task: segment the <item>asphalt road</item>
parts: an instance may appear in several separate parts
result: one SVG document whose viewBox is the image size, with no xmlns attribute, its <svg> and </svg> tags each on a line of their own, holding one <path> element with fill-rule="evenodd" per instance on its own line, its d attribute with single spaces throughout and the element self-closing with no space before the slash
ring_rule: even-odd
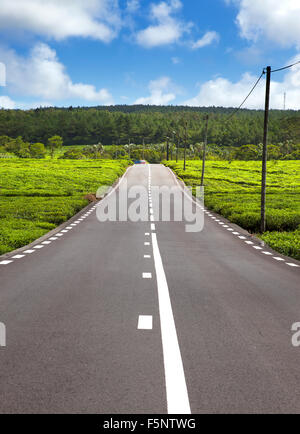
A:
<svg viewBox="0 0 300 434">
<path fill-rule="evenodd" d="M 23 257 L 0 259 L 0 321 L 6 325 L 6 346 L 0 348 L 0 413 L 266 413 L 300 413 L 300 348 L 292 345 L 292 324 L 300 321 L 300 263 L 281 256 L 264 247 L 245 233 L 209 212 L 204 213 L 204 229 L 197 233 L 186 232 L 186 221 L 156 221 L 159 204 L 156 199 L 155 187 L 168 186 L 183 197 L 181 187 L 168 169 L 159 165 L 131 167 L 115 191 L 125 192 L 135 185 L 145 188 L 139 205 L 146 206 L 147 222 L 98 222 L 99 210 L 92 205 L 80 218 L 76 217 L 55 235 L 18 254 Z M 115 197 L 113 191 L 101 204 L 103 211 L 105 203 L 112 211 Z M 135 204 L 132 197 L 125 209 Z M 202 216 L 201 206 L 197 206 L 197 213 Z M 171 197 L 171 210 L 175 206 Z"/>
</svg>

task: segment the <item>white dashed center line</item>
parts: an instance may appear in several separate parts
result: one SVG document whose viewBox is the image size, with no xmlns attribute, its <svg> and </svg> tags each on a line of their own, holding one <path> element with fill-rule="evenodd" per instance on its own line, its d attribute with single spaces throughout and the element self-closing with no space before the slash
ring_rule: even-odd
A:
<svg viewBox="0 0 300 434">
<path fill-rule="evenodd" d="M 153 317 L 150 315 L 140 315 L 139 318 L 138 323 L 138 327 L 136 327 L 140 330 L 152 330 L 153 328 Z"/>
<path fill-rule="evenodd" d="M 143 273 L 143 275 L 142 275 L 144 279 L 151 279 L 152 277 L 152 273 Z"/>
</svg>

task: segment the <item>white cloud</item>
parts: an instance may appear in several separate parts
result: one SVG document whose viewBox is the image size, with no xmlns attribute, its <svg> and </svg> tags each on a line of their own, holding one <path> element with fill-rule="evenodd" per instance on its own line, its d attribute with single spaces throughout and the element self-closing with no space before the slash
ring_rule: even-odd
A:
<svg viewBox="0 0 300 434">
<path fill-rule="evenodd" d="M 257 79 L 258 78 L 246 72 L 242 77 L 240 81 L 236 82 L 232 82 L 225 78 L 220 77 L 209 81 L 201 85 L 199 94 L 195 97 L 183 103 L 190 106 L 213 106 L 238 107 L 247 95 Z M 284 92 L 287 94 L 287 108 L 298 110 L 300 109 L 300 64 L 289 70 L 285 75 L 283 81 L 276 81 L 274 73 L 271 85 L 271 95 L 270 106 L 274 109 L 283 109 Z M 253 93 L 245 103 L 244 108 L 256 109 L 260 109 L 264 108 L 265 92 L 265 79 L 261 81 Z M 289 61 L 292 63 L 300 58 L 300 54 Z"/>
<path fill-rule="evenodd" d="M 152 4 L 150 17 L 155 24 L 150 26 L 143 30 L 138 32 L 136 36 L 137 42 L 144 47 L 149 48 L 165 45 L 167 45 L 178 42 L 183 34 L 189 31 L 191 24 L 189 23 L 184 23 L 174 17 L 173 14 L 177 12 L 182 6 L 181 0 L 171 0 L 167 2 L 163 1 L 157 4 Z"/>
<path fill-rule="evenodd" d="M 16 106 L 15 102 L 10 98 L 7 96 L 0 96 L 0 108 L 9 109 L 14 109 Z"/>
<path fill-rule="evenodd" d="M 0 86 L 6 86 L 6 67 L 4 63 L 0 62 Z"/>
<path fill-rule="evenodd" d="M 133 13 L 137 11 L 140 7 L 140 0 L 127 0 L 127 8 L 128 12 Z"/>
<path fill-rule="evenodd" d="M 0 28 L 20 30 L 40 35 L 42 35 L 59 40 L 70 37 L 89 37 L 106 42 L 110 41 L 116 36 L 121 24 L 120 15 L 117 0 L 27 0 L 1 0 L 0 17 Z"/>
<path fill-rule="evenodd" d="M 238 26 L 240 27 L 241 35 L 249 40 L 256 41 L 262 36 L 279 45 L 287 47 L 292 46 L 300 47 L 300 0 L 224 0 L 228 3 L 233 3 L 237 5 L 239 9 L 237 20 Z"/>
<path fill-rule="evenodd" d="M 150 82 L 148 87 L 150 92 L 150 97 L 143 97 L 136 100 L 134 104 L 155 105 L 165 105 L 176 99 L 176 94 L 172 90 L 174 87 L 169 77 L 162 77 L 158 79 Z"/>
<path fill-rule="evenodd" d="M 218 42 L 220 38 L 218 33 L 214 31 L 210 31 L 206 33 L 205 34 L 201 39 L 200 39 L 192 44 L 192 48 L 195 49 L 201 48 L 209 45 L 213 43 L 214 42 Z"/>
<path fill-rule="evenodd" d="M 104 104 L 110 104 L 113 102 L 110 93 L 105 89 L 98 90 L 92 85 L 80 83 L 73 83 L 71 79 L 66 72 L 63 64 L 59 62 L 55 50 L 51 49 L 48 45 L 41 43 L 35 46 L 27 59 L 17 55 L 14 51 L 8 51 L 0 48 L 0 58 L 5 62 L 7 70 L 7 85 L 10 93 L 44 99 L 48 101 L 61 101 L 67 99 L 72 99 L 81 100 Z"/>
</svg>

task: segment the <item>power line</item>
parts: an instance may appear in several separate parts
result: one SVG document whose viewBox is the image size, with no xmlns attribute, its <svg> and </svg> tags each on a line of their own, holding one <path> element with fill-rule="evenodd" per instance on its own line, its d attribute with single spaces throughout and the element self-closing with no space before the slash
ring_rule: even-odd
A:
<svg viewBox="0 0 300 434">
<path fill-rule="evenodd" d="M 270 71 L 273 73 L 288 69 L 298 64 L 300 64 L 300 61 L 299 61 L 295 62 L 295 63 L 281 68 L 274 70 Z"/>
<path fill-rule="evenodd" d="M 266 70 L 265 67 L 262 73 L 251 90 L 247 96 L 243 101 L 239 107 L 230 115 L 229 116 L 225 122 L 228 122 L 241 108 L 242 107 L 253 92 L 259 83 L 263 75 L 266 74 Z M 300 64 L 300 61 L 298 61 L 290 65 L 270 71 L 273 73 L 285 70 L 291 68 L 296 65 Z"/>
<path fill-rule="evenodd" d="M 226 121 L 227 122 L 238 112 L 250 96 L 253 92 L 259 83 L 262 77 L 265 73 L 265 69 L 264 69 L 261 74 L 260 76 L 256 82 L 247 96 L 236 110 L 230 115 L 229 116 Z"/>
</svg>

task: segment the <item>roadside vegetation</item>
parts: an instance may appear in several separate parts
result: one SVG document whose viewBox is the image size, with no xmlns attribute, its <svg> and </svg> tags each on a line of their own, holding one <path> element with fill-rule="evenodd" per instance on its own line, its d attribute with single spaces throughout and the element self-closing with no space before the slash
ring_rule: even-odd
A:
<svg viewBox="0 0 300 434">
<path fill-rule="evenodd" d="M 254 161 L 207 161 L 205 179 L 205 203 L 208 208 L 222 215 L 231 221 L 256 234 L 276 250 L 285 255 L 300 259 L 300 161 L 269 161 L 268 166 L 267 189 L 267 231 L 264 235 L 259 234 L 260 220 L 261 163 Z M 186 171 L 183 170 L 183 162 L 163 162 L 169 167 L 189 186 L 200 186 L 202 166 L 201 161 L 187 161 Z"/>
<path fill-rule="evenodd" d="M 95 160 L 73 161 L 56 159 L 52 160 L 20 159 L 0 159 L 0 255 L 30 243 L 70 218 L 89 203 L 85 196 L 90 193 L 94 194 L 101 185 L 112 185 L 116 179 L 123 174 L 129 163 L 128 160 Z"/>
</svg>

